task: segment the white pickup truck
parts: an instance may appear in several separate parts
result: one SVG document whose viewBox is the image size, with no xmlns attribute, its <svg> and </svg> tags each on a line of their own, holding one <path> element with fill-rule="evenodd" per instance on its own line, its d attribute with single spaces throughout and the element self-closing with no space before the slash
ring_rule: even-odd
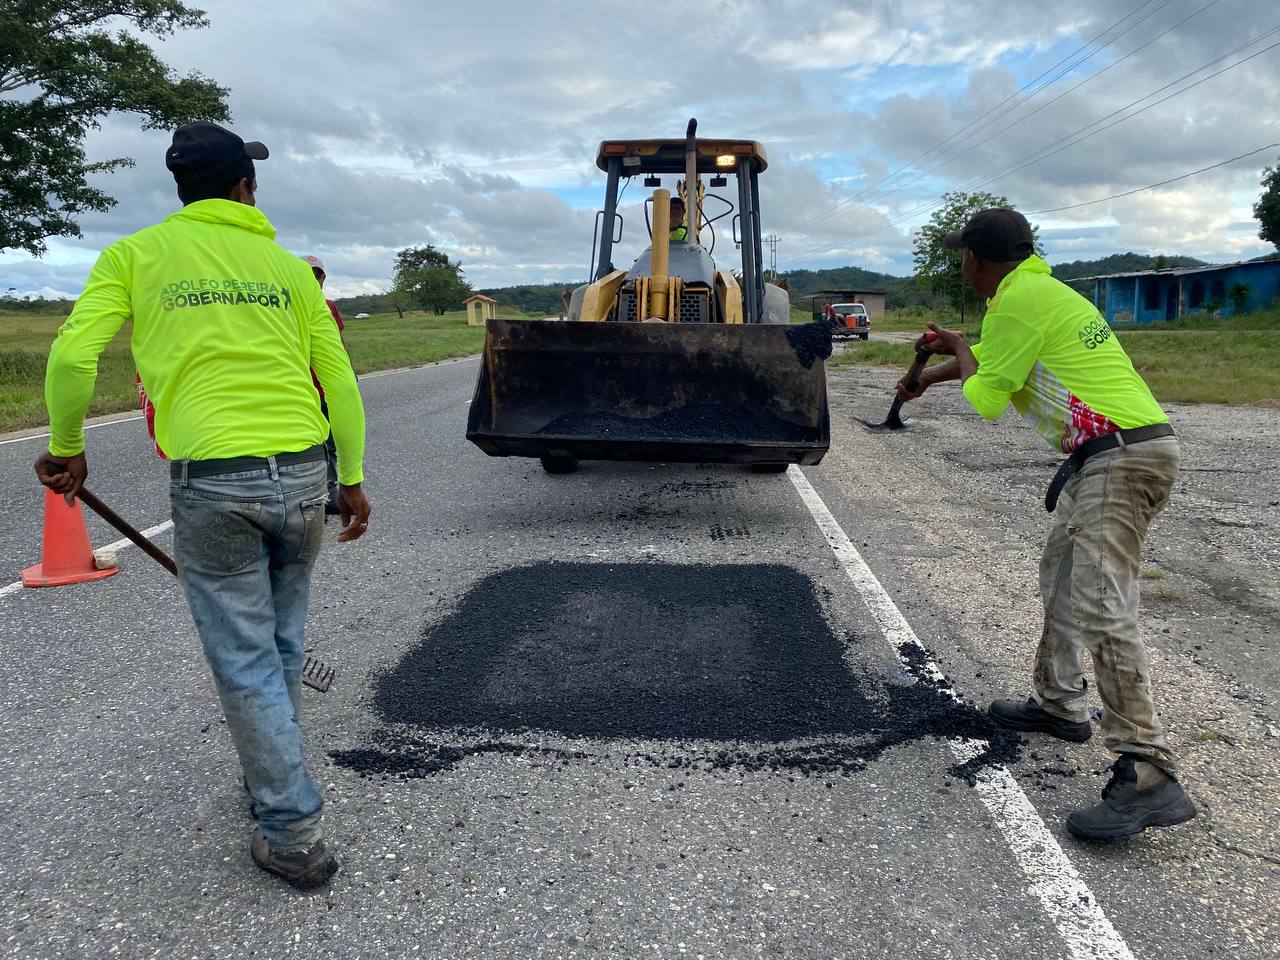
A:
<svg viewBox="0 0 1280 960">
<path fill-rule="evenodd" d="M 833 328 L 833 338 L 856 337 L 864 341 L 869 339 L 870 322 L 866 307 L 861 303 L 837 303 L 828 305 L 826 315 Z"/>
</svg>

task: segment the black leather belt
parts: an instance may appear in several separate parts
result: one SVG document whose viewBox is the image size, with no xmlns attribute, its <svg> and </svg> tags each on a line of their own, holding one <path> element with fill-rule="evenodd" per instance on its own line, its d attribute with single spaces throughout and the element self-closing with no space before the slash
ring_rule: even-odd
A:
<svg viewBox="0 0 1280 960">
<path fill-rule="evenodd" d="M 170 463 L 171 478 L 177 480 L 186 478 L 245 472 L 270 469 L 270 459 L 274 459 L 277 466 L 286 466 L 315 461 L 321 461 L 326 459 L 323 444 L 317 444 L 302 451 L 280 453 L 271 458 L 247 456 L 228 458 L 198 460 L 174 461 Z"/>
<path fill-rule="evenodd" d="M 1170 424 L 1162 423 L 1135 428 L 1121 430 L 1094 438 L 1083 444 L 1062 463 L 1049 485 L 1045 499 L 1045 509 L 1051 513 L 1055 510 L 1060 493 L 1067 482 L 1084 464 L 1088 459 L 1098 453 L 1144 441 L 1174 435 L 1174 431 Z"/>
</svg>

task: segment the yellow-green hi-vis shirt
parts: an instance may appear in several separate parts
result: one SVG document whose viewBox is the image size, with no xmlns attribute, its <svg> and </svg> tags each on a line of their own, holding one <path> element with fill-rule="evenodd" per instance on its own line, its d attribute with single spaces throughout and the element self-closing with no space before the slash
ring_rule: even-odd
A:
<svg viewBox="0 0 1280 960">
<path fill-rule="evenodd" d="M 990 420 L 998 419 L 1010 401 L 1036 431 L 1058 451 L 1069 454 L 1092 438 L 1118 430 L 1167 422 L 1167 418 L 1108 325 L 1092 303 L 1054 277 L 1044 259 L 1032 255 L 1002 280 L 984 318 L 980 342 L 972 347 L 979 364 L 978 372 L 963 383 L 963 393 L 978 413 Z"/>
<path fill-rule="evenodd" d="M 310 373 L 313 369 L 324 390 L 338 456 L 340 483 L 361 483 L 365 435 L 364 412 L 354 372 L 320 288 L 307 265 L 275 242 L 275 229 L 258 209 L 226 199 L 194 202 L 155 225 L 117 241 L 102 252 L 72 312 L 51 348 L 46 379 L 46 399 L 51 425 L 50 453 L 69 457 L 84 450 L 83 421 L 92 398 L 99 354 L 126 321 L 133 319 L 131 347 L 142 382 L 155 408 L 155 440 L 169 458 L 200 460 L 301 451 L 324 441 L 330 432 Z"/>
</svg>

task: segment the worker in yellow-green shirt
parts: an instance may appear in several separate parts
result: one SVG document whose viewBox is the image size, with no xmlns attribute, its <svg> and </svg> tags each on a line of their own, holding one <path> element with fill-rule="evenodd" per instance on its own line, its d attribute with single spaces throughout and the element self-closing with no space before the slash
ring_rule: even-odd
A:
<svg viewBox="0 0 1280 960">
<path fill-rule="evenodd" d="M 305 767 L 300 726 L 304 632 L 312 568 L 321 545 L 327 500 L 324 443 L 331 426 L 339 457 L 340 542 L 356 541 L 368 527 L 371 507 L 363 491 L 364 414 L 356 378 L 324 298 L 307 265 L 274 241 L 275 229 L 256 207 L 256 161 L 268 158 L 267 148 L 210 122 L 179 127 L 165 156 L 184 207 L 164 220 L 105 248 L 50 351 L 45 382 L 51 437 L 35 468 L 42 483 L 72 500 L 86 479 L 84 421 L 94 390 L 99 355 L 124 324 L 132 319 L 131 347 L 142 385 L 155 410 L 155 440 L 169 458 L 176 561 L 187 600 L 218 690 L 258 824 L 250 851 L 255 863 L 301 889 L 322 885 L 339 867 L 324 841 L 321 796 Z M 324 388 L 330 420 L 323 417 L 311 370 Z"/>
<path fill-rule="evenodd" d="M 1028 700 L 998 699 L 989 707 L 992 720 L 1008 729 L 1045 733 L 1070 742 L 1084 742 L 1092 733 L 1080 653 L 1090 651 L 1103 708 L 1101 726 L 1105 746 L 1119 756 L 1100 804 L 1067 817 L 1068 830 L 1086 840 L 1109 840 L 1192 819 L 1196 809 L 1179 783 L 1171 752 L 1153 704 L 1146 652 L 1137 630 L 1139 557 L 1149 524 L 1167 503 L 1179 466 L 1179 446 L 1166 416 L 1095 306 L 1052 276 L 1048 264 L 1034 253 L 1034 234 L 1026 218 L 1012 209 L 982 210 L 946 239 L 946 246 L 961 250 L 964 279 L 988 302 L 979 343 L 971 347 L 962 333 L 930 325 L 938 338 L 916 346 L 954 359 L 925 370 L 915 391 L 899 381 L 899 396 L 910 400 L 938 382 L 960 379 L 964 396 L 982 417 L 995 421 L 1011 403 L 1065 460 L 1049 487 L 1045 506 L 1055 517 L 1039 566 L 1045 622 L 1035 661 L 1032 692 Z"/>
<path fill-rule="evenodd" d="M 688 224 L 686 210 L 683 200 L 679 197 L 671 197 L 670 202 L 670 225 L 669 240 L 673 242 L 684 242 L 688 236 Z"/>
</svg>

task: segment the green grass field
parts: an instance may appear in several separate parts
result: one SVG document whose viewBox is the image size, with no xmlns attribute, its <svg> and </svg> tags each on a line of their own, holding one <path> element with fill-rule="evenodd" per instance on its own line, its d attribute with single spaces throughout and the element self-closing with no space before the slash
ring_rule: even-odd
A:
<svg viewBox="0 0 1280 960">
<path fill-rule="evenodd" d="M 1191 403 L 1254 404 L 1280 405 L 1280 379 L 1275 372 L 1280 361 L 1280 344 L 1275 336 L 1280 330 L 1280 307 L 1222 319 L 1201 318 L 1137 328 L 1117 327 L 1117 335 L 1139 371 L 1160 401 Z M 909 343 L 852 342 L 830 361 L 831 366 L 878 365 L 907 368 L 915 355 Z M 873 324 L 873 330 L 899 329 L 924 330 L 924 321 L 913 317 L 910 325 Z M 981 324 L 967 322 L 964 327 L 970 339 L 977 339 Z"/>
<path fill-rule="evenodd" d="M 409 313 L 402 321 L 395 313 L 348 321 L 346 338 L 356 373 L 416 365 L 478 353 L 483 345 L 483 328 L 467 326 L 465 310 L 438 316 Z M 49 348 L 65 316 L 0 312 L 0 432 L 47 424 L 43 393 L 45 365 Z M 100 360 L 98 380 L 90 415 L 96 415 L 136 409 L 137 402 L 133 361 L 129 345 L 130 327 L 126 325 L 104 352 Z M 503 317 L 522 317 L 519 312 L 503 311 Z"/>
<path fill-rule="evenodd" d="M 1225 319 L 1198 318 L 1140 328 L 1118 328 L 1118 336 L 1159 399 L 1171 402 L 1280 405 L 1280 378 L 1274 373 L 1280 364 L 1280 307 Z M 483 345 L 483 329 L 468 327 L 463 310 L 439 316 L 411 313 L 401 320 L 395 313 L 348 321 L 347 339 L 356 373 L 423 364 L 478 353 Z M 49 347 L 64 316 L 0 311 L 0 433 L 47 423 L 43 397 L 44 368 Z M 130 410 L 137 406 L 127 325 L 103 353 L 91 416 Z M 831 366 L 880 365 L 906 369 L 914 355 L 909 343 L 849 341 L 831 361 Z M 874 331 L 923 331 L 927 317 L 903 310 L 872 326 Z M 980 323 L 969 321 L 964 327 L 971 338 L 977 339 Z M 793 310 L 793 322 L 809 322 L 808 311 Z M 503 316 L 522 317 L 521 313 L 503 309 Z M 954 327 L 954 316 L 942 320 Z"/>
</svg>

